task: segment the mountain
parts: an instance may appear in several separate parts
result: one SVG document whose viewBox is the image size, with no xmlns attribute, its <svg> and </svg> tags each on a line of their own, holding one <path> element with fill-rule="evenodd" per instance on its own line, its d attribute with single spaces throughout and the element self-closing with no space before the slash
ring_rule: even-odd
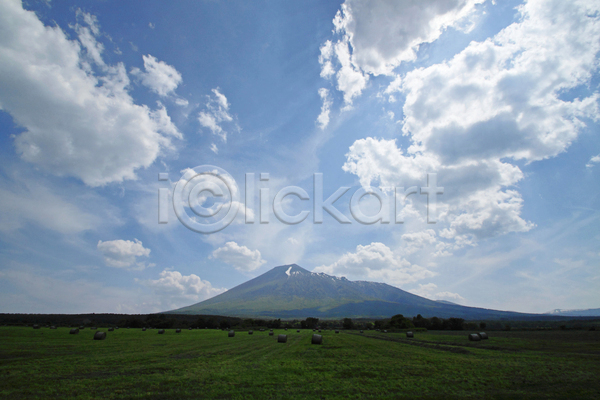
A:
<svg viewBox="0 0 600 400">
<path fill-rule="evenodd" d="M 420 314 L 424 317 L 436 316 L 442 318 L 456 317 L 468 319 L 528 319 L 539 315 L 461 306 L 448 302 L 433 301 L 407 292 L 387 284 L 363 281 L 354 281 L 321 273 L 313 273 L 294 264 L 276 267 L 257 277 L 208 300 L 172 311 L 169 313 L 281 318 L 295 318 L 318 317 L 322 318 L 353 317 L 385 318 L 397 314 L 412 316 Z"/>
<path fill-rule="evenodd" d="M 572 309 L 570 310 L 556 309 L 547 313 L 547 315 L 558 316 L 562 316 L 585 317 L 596 317 L 600 316 L 600 307 L 595 309 Z"/>
</svg>

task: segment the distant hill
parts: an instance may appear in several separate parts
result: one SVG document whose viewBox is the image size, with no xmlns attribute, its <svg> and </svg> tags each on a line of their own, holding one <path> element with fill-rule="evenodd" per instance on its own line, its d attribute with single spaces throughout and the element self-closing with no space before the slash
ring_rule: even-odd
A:
<svg viewBox="0 0 600 400">
<path fill-rule="evenodd" d="M 600 307 L 595 309 L 572 309 L 570 310 L 556 309 L 545 314 L 547 315 L 558 316 L 563 316 L 592 317 L 600 317 Z"/>
<path fill-rule="evenodd" d="M 315 317 L 326 318 L 349 317 L 385 318 L 397 314 L 401 314 L 411 317 L 420 314 L 424 317 L 436 316 L 442 318 L 457 317 L 467 319 L 513 319 L 524 319 L 539 318 L 541 314 L 527 314 L 463 306 L 443 301 L 433 301 L 407 292 L 387 284 L 363 281 L 354 281 L 321 273 L 313 273 L 295 264 L 276 267 L 259 276 L 208 300 L 172 311 L 169 313 L 219 315 L 279 318 L 298 318 Z"/>
</svg>

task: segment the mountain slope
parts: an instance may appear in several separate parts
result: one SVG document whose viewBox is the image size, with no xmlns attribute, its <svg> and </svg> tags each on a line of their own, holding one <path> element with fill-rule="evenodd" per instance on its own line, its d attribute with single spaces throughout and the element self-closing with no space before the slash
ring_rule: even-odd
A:
<svg viewBox="0 0 600 400">
<path fill-rule="evenodd" d="M 321 273 L 312 273 L 295 264 L 276 267 L 257 277 L 208 300 L 186 307 L 171 311 L 173 313 L 293 318 L 318 317 L 389 317 L 396 314 L 411 316 L 420 314 L 424 317 L 458 317 L 468 319 L 498 319 L 507 318 L 514 319 L 531 317 L 536 315 L 461 306 L 447 302 L 433 301 L 407 292 L 387 284 L 363 281 L 350 281 L 344 277 L 340 278 Z"/>
</svg>

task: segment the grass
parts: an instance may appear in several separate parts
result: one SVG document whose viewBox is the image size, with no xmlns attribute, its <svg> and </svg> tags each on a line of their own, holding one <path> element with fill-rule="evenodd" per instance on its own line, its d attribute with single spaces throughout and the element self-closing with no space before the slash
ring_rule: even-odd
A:
<svg viewBox="0 0 600 400">
<path fill-rule="evenodd" d="M 437 332 L 415 333 L 415 340 L 409 340 L 401 333 L 382 333 L 369 331 L 362 335 L 355 331 L 342 332 L 324 331 L 324 345 L 310 345 L 312 330 L 275 330 L 275 336 L 255 330 L 253 335 L 238 331 L 233 339 L 221 330 L 184 330 L 178 335 L 173 328 L 158 336 L 157 330 L 121 329 L 107 333 L 107 340 L 93 341 L 93 331 L 84 328 L 78 335 L 70 335 L 68 327 L 54 330 L 3 326 L 0 330 L 0 397 L 13 399 L 32 398 L 109 399 L 164 398 L 183 399 L 213 398 L 234 399 L 261 398 L 373 398 L 488 398 L 513 399 L 600 398 L 600 332 L 575 331 L 527 332 L 489 332 L 490 340 L 469 343 L 466 332 Z M 277 343 L 278 333 L 288 333 L 287 344 Z"/>
</svg>

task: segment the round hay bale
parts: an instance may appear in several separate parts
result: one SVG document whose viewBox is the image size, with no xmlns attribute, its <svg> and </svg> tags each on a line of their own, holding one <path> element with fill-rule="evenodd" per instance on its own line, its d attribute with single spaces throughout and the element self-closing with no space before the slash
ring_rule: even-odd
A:
<svg viewBox="0 0 600 400">
<path fill-rule="evenodd" d="M 56 326 L 50 326 L 50 329 L 56 329 Z"/>
<path fill-rule="evenodd" d="M 228 332 L 228 337 L 234 337 L 235 335 L 235 331 L 231 330 Z"/>
<path fill-rule="evenodd" d="M 297 329 L 297 333 L 300 333 L 300 329 Z"/>
<path fill-rule="evenodd" d="M 146 331 L 147 330 L 144 326 L 144 328 L 142 328 L 142 331 Z"/>
<path fill-rule="evenodd" d="M 339 334 L 339 330 L 335 330 L 335 333 L 338 334 Z"/>
<path fill-rule="evenodd" d="M 323 339 L 322 335 L 314 334 L 312 335 L 311 344 L 316 344 L 321 345 L 323 341 Z"/>
<path fill-rule="evenodd" d="M 114 331 L 114 328 L 110 327 L 112 328 L 108 328 L 109 333 L 110 332 Z"/>
<path fill-rule="evenodd" d="M 269 336 L 273 336 L 274 334 L 273 330 L 272 332 L 271 330 L 269 333 Z"/>
<path fill-rule="evenodd" d="M 260 332 L 264 332 L 264 328 L 263 330 L 261 327 Z"/>
<path fill-rule="evenodd" d="M 321 330 L 319 328 L 318 332 L 321 333 Z"/>
<path fill-rule="evenodd" d="M 181 329 L 179 327 L 177 330 L 176 328 L 176 333 L 181 333 Z"/>
<path fill-rule="evenodd" d="M 383 333 L 387 333 L 387 330 L 384 330 Z"/>
<path fill-rule="evenodd" d="M 80 326 L 79 329 L 82 330 L 84 329 L 84 326 Z"/>
<path fill-rule="evenodd" d="M 286 331 L 289 329 L 287 328 L 283 329 Z"/>
<path fill-rule="evenodd" d="M 118 330 L 120 328 L 117 326 L 114 328 Z"/>
<path fill-rule="evenodd" d="M 248 332 L 249 335 L 252 335 L 253 333 L 252 329 L 251 331 L 250 329 Z"/>
<path fill-rule="evenodd" d="M 360 330 L 361 335 L 363 332 L 363 330 Z"/>
<path fill-rule="evenodd" d="M 71 329 L 69 333 L 72 334 L 77 334 L 79 333 L 79 329 L 75 328 Z"/>
<path fill-rule="evenodd" d="M 33 329 L 40 329 L 40 326 L 38 325 L 33 325 Z"/>
<path fill-rule="evenodd" d="M 412 331 L 408 331 L 410 332 L 406 332 L 406 337 L 409 338 L 414 338 L 414 335 Z"/>
<path fill-rule="evenodd" d="M 192 330 L 192 327 L 189 327 L 188 330 Z"/>
<path fill-rule="evenodd" d="M 97 330 L 99 328 L 96 327 L 92 327 L 89 329 L 93 330 Z"/>
<path fill-rule="evenodd" d="M 165 330 L 164 329 L 160 329 L 159 331 L 158 329 L 158 334 L 164 334 L 165 332 Z"/>
<path fill-rule="evenodd" d="M 97 331 L 99 332 L 95 332 L 93 339 L 94 340 L 102 340 L 106 339 L 106 334 L 105 332 Z"/>
<path fill-rule="evenodd" d="M 481 339 L 481 338 L 478 334 L 474 333 L 473 334 L 469 334 L 468 338 L 469 338 L 470 341 L 480 341 Z"/>
<path fill-rule="evenodd" d="M 287 341 L 287 335 L 283 334 L 279 334 L 278 337 L 278 343 L 286 343 Z"/>
<path fill-rule="evenodd" d="M 486 332 L 479 332 L 478 334 L 482 340 L 487 340 L 488 338 L 488 336 Z"/>
</svg>

